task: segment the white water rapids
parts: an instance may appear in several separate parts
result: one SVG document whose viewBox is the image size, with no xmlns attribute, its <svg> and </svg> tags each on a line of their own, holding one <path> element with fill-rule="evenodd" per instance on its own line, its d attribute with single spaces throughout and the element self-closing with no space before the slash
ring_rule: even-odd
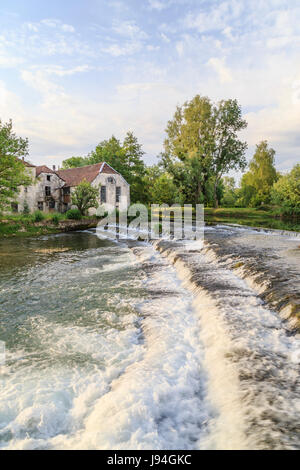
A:
<svg viewBox="0 0 300 470">
<path fill-rule="evenodd" d="M 93 232 L 59 237 L 46 237 L 45 243 L 55 247 L 57 243 L 70 244 L 70 251 L 53 255 L 13 273 L 6 273 L 0 284 L 1 310 L 4 329 L 1 337 L 7 342 L 6 364 L 1 368 L 0 413 L 0 449 L 283 449 L 299 449 L 300 406 L 298 382 L 300 365 L 292 360 L 299 345 L 297 337 L 288 334 L 278 314 L 267 307 L 252 287 L 230 270 L 220 265 L 214 254 L 191 243 L 166 244 L 157 242 L 154 246 L 144 243 L 122 244 L 106 243 L 104 247 Z M 83 237 L 89 237 L 89 245 L 78 249 L 85 242 Z"/>
</svg>

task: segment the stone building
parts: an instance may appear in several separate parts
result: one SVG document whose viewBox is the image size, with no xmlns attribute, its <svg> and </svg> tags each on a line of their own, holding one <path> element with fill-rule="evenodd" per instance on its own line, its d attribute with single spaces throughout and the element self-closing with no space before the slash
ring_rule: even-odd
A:
<svg viewBox="0 0 300 470">
<path fill-rule="evenodd" d="M 130 203 L 130 186 L 120 173 L 115 170 L 105 162 L 78 168 L 74 168 L 65 170 L 57 170 L 54 166 L 52 170 L 46 166 L 35 166 L 23 160 L 26 169 L 32 178 L 33 184 L 27 187 L 22 186 L 16 202 L 11 205 L 14 212 L 23 212 L 26 207 L 32 212 L 36 210 L 47 212 L 55 211 L 60 212 L 65 212 L 72 207 L 72 194 L 77 186 L 84 180 L 88 181 L 94 187 L 99 188 L 98 204 L 122 209 L 126 209 Z M 90 209 L 90 214 L 93 215 L 97 209 Z"/>
</svg>

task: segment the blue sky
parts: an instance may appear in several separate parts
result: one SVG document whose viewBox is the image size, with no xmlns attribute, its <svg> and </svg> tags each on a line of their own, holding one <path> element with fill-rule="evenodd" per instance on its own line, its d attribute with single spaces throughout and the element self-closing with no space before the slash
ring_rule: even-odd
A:
<svg viewBox="0 0 300 470">
<path fill-rule="evenodd" d="M 172 117 L 176 106 L 191 98 L 197 93 L 208 96 L 215 100 L 226 98 L 238 98 L 250 126 L 242 135 L 249 142 L 249 158 L 259 140 L 267 139 L 277 152 L 276 161 L 278 168 L 283 171 L 300 162 L 300 6 L 299 0 L 209 0 L 70 0 L 45 2 L 40 0 L 0 0 L 0 118 L 5 121 L 12 117 L 16 132 L 30 139 L 30 158 L 34 163 L 58 164 L 64 159 L 74 155 L 85 155 L 100 141 L 113 135 L 121 139 L 131 129 L 143 144 L 147 163 L 152 164 L 162 148 L 166 123 Z"/>
</svg>

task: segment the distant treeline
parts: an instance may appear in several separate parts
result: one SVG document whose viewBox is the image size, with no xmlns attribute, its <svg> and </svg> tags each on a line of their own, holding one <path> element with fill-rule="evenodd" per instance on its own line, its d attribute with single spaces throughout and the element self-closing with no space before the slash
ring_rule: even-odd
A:
<svg viewBox="0 0 300 470">
<path fill-rule="evenodd" d="M 144 161 L 144 151 L 136 136 L 130 131 L 121 142 L 114 136 L 99 143 L 94 150 L 86 156 L 75 156 L 63 161 L 63 168 L 70 168 L 93 164 L 105 161 L 124 176 L 131 186 L 131 201 L 147 204 L 156 203 L 204 204 L 208 207 L 266 207 L 271 204 L 282 214 L 295 215 L 300 214 L 300 164 L 296 165 L 289 174 L 282 175 L 275 169 L 275 151 L 269 147 L 267 140 L 260 142 L 249 165 L 246 160 L 247 143 L 240 140 L 239 133 L 247 127 L 247 122 L 243 119 L 241 107 L 236 100 L 223 100 L 214 104 L 208 97 L 197 96 L 177 108 L 172 119 L 167 124 L 164 150 L 159 156 L 157 165 L 147 166 Z M 3 125 L 0 120 L 0 209 L 17 191 L 19 186 L 26 183 L 23 166 L 15 162 L 15 156 L 26 155 L 28 148 L 28 141 L 17 137 L 12 131 L 12 122 Z M 248 165 L 248 170 L 243 176 L 238 188 L 234 179 L 226 175 L 232 170 L 245 171 Z"/>
</svg>

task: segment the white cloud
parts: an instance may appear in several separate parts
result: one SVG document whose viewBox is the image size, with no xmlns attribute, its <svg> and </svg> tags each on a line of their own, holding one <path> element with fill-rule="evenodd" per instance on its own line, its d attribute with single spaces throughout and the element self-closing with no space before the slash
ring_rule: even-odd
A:
<svg viewBox="0 0 300 470">
<path fill-rule="evenodd" d="M 61 77 L 73 75 L 78 73 L 82 73 L 87 72 L 94 69 L 92 68 L 94 67 L 87 65 L 82 65 L 71 68 L 65 68 L 61 66 L 56 65 L 53 66 L 47 66 L 42 68 L 43 72 L 50 75 L 55 75 Z"/>
<path fill-rule="evenodd" d="M 35 23 L 27 23 L 14 30 L 2 30 L 0 36 L 0 66 L 10 68 L 4 75 L 22 72 L 23 86 L 19 87 L 18 75 L 12 75 L 13 80 L 6 79 L 6 85 L 0 82 L 0 118 L 13 118 L 17 131 L 30 138 L 33 153 L 41 163 L 53 154 L 57 160 L 76 154 L 86 153 L 100 140 L 108 137 L 113 133 L 121 137 L 130 127 L 140 138 L 149 154 L 157 154 L 161 151 L 166 122 L 171 118 L 176 106 L 191 98 L 197 93 L 209 96 L 214 100 L 237 98 L 245 111 L 249 126 L 244 135 L 251 148 L 261 139 L 268 139 L 277 152 L 279 168 L 284 168 L 299 160 L 300 150 L 300 84 L 299 34 L 300 8 L 294 0 L 261 0 L 257 2 L 230 0 L 197 1 L 193 0 L 153 0 L 133 12 L 128 2 L 118 2 L 118 20 L 112 18 L 110 26 L 97 24 L 87 37 L 78 29 L 74 35 L 75 28 L 57 19 L 48 19 Z M 157 19 L 168 6 L 168 23 L 159 24 Z M 71 78 L 81 73 L 82 89 L 78 94 L 78 82 Z M 95 74 L 89 82 L 90 74 L 82 75 L 90 70 Z M 161 45 L 161 53 L 153 53 Z M 97 75 L 101 63 L 101 74 Z"/>
<path fill-rule="evenodd" d="M 230 70 L 225 64 L 225 58 L 218 58 L 214 57 L 209 59 L 208 64 L 211 67 L 216 71 L 219 76 L 220 81 L 221 83 L 232 82 L 233 80 L 232 75 Z"/>
<path fill-rule="evenodd" d="M 113 25 L 112 30 L 119 35 L 131 38 L 140 39 L 145 39 L 149 36 L 134 22 L 130 21 L 125 21 L 123 22 L 115 22 Z"/>
<path fill-rule="evenodd" d="M 161 11 L 169 6 L 169 2 L 167 2 L 167 0 L 162 1 L 160 0 L 148 0 L 149 5 L 150 9 Z"/>
<path fill-rule="evenodd" d="M 0 52 L 0 67 L 5 68 L 14 68 L 23 63 L 24 63 L 24 59 L 19 57 L 15 57 L 11 56 L 3 55 Z"/>
<path fill-rule="evenodd" d="M 169 43 L 171 42 L 168 36 L 162 32 L 160 35 L 164 42 Z"/>
<path fill-rule="evenodd" d="M 67 24 L 62 23 L 62 21 L 58 19 L 44 19 L 40 21 L 40 25 L 43 25 L 50 28 L 56 28 L 61 30 L 64 32 L 74 33 L 76 31 L 75 30 L 74 26 Z M 37 24 L 28 23 L 28 27 L 33 30 L 36 31 L 39 29 Z"/>
<path fill-rule="evenodd" d="M 102 49 L 103 51 L 115 57 L 119 57 L 123 56 L 132 55 L 138 52 L 142 49 L 142 44 L 139 42 L 126 42 L 128 43 L 118 44 L 113 44 Z"/>
<path fill-rule="evenodd" d="M 68 32 L 73 33 L 75 32 L 75 28 L 71 25 L 65 24 L 62 25 L 62 29 L 64 32 Z"/>
</svg>

